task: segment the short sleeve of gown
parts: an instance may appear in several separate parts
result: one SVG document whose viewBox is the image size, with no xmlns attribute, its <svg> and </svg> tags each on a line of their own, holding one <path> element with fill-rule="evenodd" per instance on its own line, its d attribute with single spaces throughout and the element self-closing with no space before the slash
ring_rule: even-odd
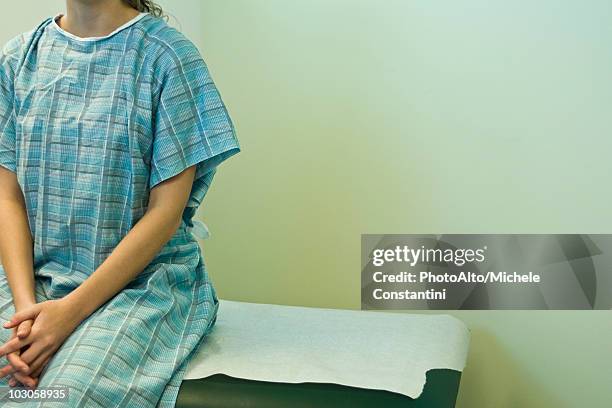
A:
<svg viewBox="0 0 612 408">
<path fill-rule="evenodd" d="M 0 166 L 16 173 L 16 143 L 15 118 L 13 104 L 14 93 L 13 88 L 13 64 L 15 57 L 16 50 L 19 45 L 19 38 L 14 38 L 3 46 L 0 52 Z"/>
<path fill-rule="evenodd" d="M 204 61 L 194 44 L 188 41 L 184 41 L 170 52 L 169 64 L 161 80 L 159 95 L 153 117 L 153 138 L 149 187 L 153 188 L 159 183 L 176 175 L 192 165 L 196 165 L 196 174 L 184 217 L 190 220 L 207 191 L 217 167 L 224 161 L 241 150 L 232 121 Z"/>
</svg>

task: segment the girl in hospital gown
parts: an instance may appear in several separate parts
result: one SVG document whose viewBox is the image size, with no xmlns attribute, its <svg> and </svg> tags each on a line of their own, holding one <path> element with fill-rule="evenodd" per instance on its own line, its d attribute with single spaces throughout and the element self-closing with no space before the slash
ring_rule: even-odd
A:
<svg viewBox="0 0 612 408">
<path fill-rule="evenodd" d="M 32 238 L 37 302 L 64 297 L 83 282 L 103 262 L 146 211 L 151 188 L 196 164 L 196 175 L 180 227 L 155 258 L 130 284 L 86 319 L 70 335 L 43 370 L 38 387 L 68 387 L 69 402 L 46 403 L 42 406 L 130 407 L 173 406 L 190 357 L 214 325 L 219 302 L 208 275 L 197 240 L 192 233 L 194 214 L 207 192 L 219 164 L 240 150 L 230 118 L 197 48 L 185 36 L 154 15 L 143 12 L 107 36 L 80 38 L 62 29 L 53 16 L 46 19 L 33 30 L 15 37 L 4 46 L 0 59 L 0 166 L 14 172 L 23 191 Z M 0 268 L 0 321 L 9 320 L 15 312 L 4 271 Z M 10 331 L 0 328 L 0 345 L 8 340 Z M 0 379 L 0 386 L 7 384 L 8 377 Z"/>
</svg>

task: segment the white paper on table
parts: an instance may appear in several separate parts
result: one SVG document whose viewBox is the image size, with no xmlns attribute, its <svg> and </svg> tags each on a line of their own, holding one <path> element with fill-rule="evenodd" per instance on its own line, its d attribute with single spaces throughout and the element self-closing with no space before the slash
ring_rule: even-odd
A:
<svg viewBox="0 0 612 408">
<path fill-rule="evenodd" d="M 314 382 L 338 384 L 369 389 L 387 390 L 416 398 L 422 393 L 426 380 L 426 372 L 431 369 L 450 369 L 462 371 L 466 362 L 470 336 L 467 328 L 460 320 L 448 315 L 432 315 L 316 308 L 262 304 L 220 300 L 217 322 L 188 366 L 185 379 L 196 379 L 218 374 L 253 380 L 290 383 Z"/>
</svg>

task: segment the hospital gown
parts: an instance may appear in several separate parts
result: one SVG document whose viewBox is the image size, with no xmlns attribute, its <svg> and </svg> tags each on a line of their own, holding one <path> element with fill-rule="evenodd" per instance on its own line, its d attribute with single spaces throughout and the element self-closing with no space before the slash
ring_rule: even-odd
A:
<svg viewBox="0 0 612 408">
<path fill-rule="evenodd" d="M 80 38 L 65 31 L 54 21 L 58 15 L 45 19 L 35 29 L 12 38 L 4 47 L 0 57 L 0 165 L 15 173 L 25 196 L 29 225 L 32 233 L 37 300 L 58 299 L 75 289 L 103 262 L 146 211 L 151 188 L 195 164 L 196 175 L 180 227 L 155 258 L 126 288 L 82 322 L 63 344 L 42 373 L 39 387 L 68 387 L 69 402 L 41 404 L 46 407 L 173 407 L 188 361 L 214 324 L 219 303 L 193 230 L 194 215 L 207 192 L 219 163 L 240 151 L 233 124 L 198 49 L 185 36 L 162 20 L 144 12 L 107 36 Z M 0 270 L 0 320 L 6 321 L 14 312 L 4 270 Z M 0 328 L 0 342 L 5 343 L 10 331 Z"/>
</svg>

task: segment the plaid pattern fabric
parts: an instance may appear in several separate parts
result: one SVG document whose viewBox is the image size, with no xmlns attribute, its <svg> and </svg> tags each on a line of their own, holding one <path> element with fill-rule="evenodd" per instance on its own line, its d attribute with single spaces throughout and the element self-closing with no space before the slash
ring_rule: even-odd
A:
<svg viewBox="0 0 612 408">
<path fill-rule="evenodd" d="M 173 407 L 189 359 L 214 324 L 219 302 L 206 270 L 200 247 L 191 232 L 193 216 L 208 190 L 218 165 L 240 150 L 232 122 L 196 45 L 161 19 L 145 14 L 108 36 L 86 39 L 70 36 L 49 17 L 36 28 L 7 42 L 0 56 L 0 165 L 16 173 L 25 197 L 34 245 L 34 261 L 38 300 L 62 298 L 87 278 L 106 258 L 146 211 L 151 188 L 195 164 L 196 176 L 180 228 L 154 260 L 124 290 L 84 321 L 63 345 L 42 374 L 40 386 L 69 386 L 69 403 L 42 403 L 44 407 Z M 0 270 L 0 318 L 7 319 L 13 311 L 4 271 Z M 7 341 L 8 330 L 0 330 L 0 341 Z"/>
</svg>

